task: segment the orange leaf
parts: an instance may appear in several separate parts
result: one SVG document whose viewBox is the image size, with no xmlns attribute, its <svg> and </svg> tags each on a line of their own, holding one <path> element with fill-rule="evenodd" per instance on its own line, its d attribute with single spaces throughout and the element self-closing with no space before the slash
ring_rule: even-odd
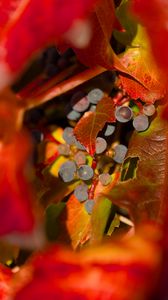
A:
<svg viewBox="0 0 168 300">
<path fill-rule="evenodd" d="M 86 149 L 92 156 L 95 152 L 95 141 L 98 134 L 103 128 L 107 121 L 108 122 L 113 122 L 115 121 L 114 112 L 114 103 L 111 97 L 106 97 L 101 100 L 100 100 L 98 104 L 95 112 L 86 112 L 84 115 L 77 124 L 74 131 L 75 135 L 81 144 L 85 146 Z"/>
</svg>

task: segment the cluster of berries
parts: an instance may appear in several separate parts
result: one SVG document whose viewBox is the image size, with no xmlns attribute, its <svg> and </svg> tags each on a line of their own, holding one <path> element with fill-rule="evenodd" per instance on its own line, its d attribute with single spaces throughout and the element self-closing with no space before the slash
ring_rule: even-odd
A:
<svg viewBox="0 0 168 300">
<path fill-rule="evenodd" d="M 89 181 L 93 179 L 94 175 L 94 170 L 87 162 L 87 153 L 85 147 L 78 141 L 74 135 L 73 128 L 71 127 L 65 127 L 63 134 L 63 139 L 65 140 L 66 144 L 59 145 L 58 150 L 60 155 L 69 156 L 73 158 L 62 164 L 59 171 L 59 175 L 64 182 L 68 183 L 72 181 L 77 178 L 83 182 L 77 186 L 74 192 L 75 197 L 81 202 L 85 201 L 85 205 L 86 211 L 90 214 L 93 208 L 94 204 L 94 199 L 89 199 L 89 189 L 88 187 L 90 183 Z M 132 123 L 135 130 L 139 132 L 144 131 L 149 127 L 149 117 L 155 113 L 155 106 L 152 104 L 145 104 L 142 108 L 142 112 L 138 114 L 134 114 L 133 109 L 125 104 L 120 106 L 116 106 L 115 113 L 115 117 L 117 122 L 124 123 L 128 122 L 134 119 Z M 85 96 L 81 91 L 74 94 L 70 101 L 71 107 L 71 111 L 67 114 L 67 118 L 72 121 L 77 121 L 86 110 L 95 111 L 96 109 L 96 105 L 104 96 L 104 92 L 97 88 L 92 90 Z M 104 137 L 97 137 L 95 143 L 95 152 L 97 155 L 101 154 L 106 151 L 108 146 L 106 138 L 110 136 L 114 133 L 115 129 L 115 124 L 107 124 L 103 131 Z M 124 144 L 119 144 L 114 146 L 112 158 L 114 162 L 122 164 L 125 158 L 127 152 L 127 148 Z M 99 180 L 103 186 L 108 185 L 111 181 L 111 175 L 107 173 L 103 173 L 99 175 Z M 72 157 L 71 153 L 72 148 L 76 149 Z"/>
</svg>

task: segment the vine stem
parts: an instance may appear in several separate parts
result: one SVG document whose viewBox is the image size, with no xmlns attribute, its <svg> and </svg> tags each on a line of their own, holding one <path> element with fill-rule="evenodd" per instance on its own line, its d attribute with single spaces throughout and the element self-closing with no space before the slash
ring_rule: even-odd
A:
<svg viewBox="0 0 168 300">
<path fill-rule="evenodd" d="M 91 69 L 88 69 L 80 73 L 75 75 L 64 81 L 59 83 L 55 86 L 50 88 L 42 93 L 36 96 L 25 99 L 24 102 L 26 109 L 29 109 L 39 105 L 46 102 L 71 90 L 89 80 L 102 73 L 106 71 L 106 69 L 98 66 L 95 67 Z"/>
</svg>

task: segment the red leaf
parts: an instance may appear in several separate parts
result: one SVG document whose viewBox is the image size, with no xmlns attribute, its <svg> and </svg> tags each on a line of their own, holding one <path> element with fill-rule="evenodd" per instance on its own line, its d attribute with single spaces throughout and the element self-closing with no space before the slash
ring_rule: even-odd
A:
<svg viewBox="0 0 168 300">
<path fill-rule="evenodd" d="M 159 65 L 164 71 L 166 75 L 168 81 L 168 54 L 167 56 L 168 50 L 168 28 L 167 24 L 168 20 L 168 3 L 167 1 L 155 0 L 151 1 L 141 0 L 134 0 L 133 2 L 132 0 L 133 8 L 133 9 L 135 13 L 139 19 L 145 26 L 151 42 L 153 52 L 157 62 Z"/>
<path fill-rule="evenodd" d="M 74 131 L 75 135 L 81 144 L 85 146 L 86 149 L 92 156 L 95 152 L 95 141 L 98 134 L 103 128 L 107 121 L 108 122 L 113 122 L 115 121 L 114 112 L 114 104 L 113 99 L 109 97 L 106 97 L 101 100 L 100 100 L 98 104 L 95 112 L 86 112 L 84 115 L 77 124 Z"/>
<path fill-rule="evenodd" d="M 0 235 L 10 233 L 15 231 L 24 232 L 32 230 L 34 222 L 31 207 L 32 193 L 25 174 L 25 165 L 29 156 L 30 150 L 29 141 L 25 134 L 18 133 L 13 136 L 7 143 L 1 144 L 0 153 L 0 167 L 1 171 L 0 176 L 0 187 L 1 185 L 0 194 Z"/>
<path fill-rule="evenodd" d="M 90 20 L 92 31 L 92 38 L 87 48 L 81 49 L 74 49 L 79 59 L 86 65 L 91 67 L 99 65 L 108 69 L 113 69 L 115 68 L 121 71 L 126 72 L 126 70 L 114 52 L 111 46 L 110 41 L 112 34 L 113 28 L 116 22 L 115 10 L 113 0 L 101 0 L 97 5 L 94 12 L 91 15 Z"/>
<path fill-rule="evenodd" d="M 76 299 L 87 300 L 109 299 L 120 300 L 141 300 L 146 299 L 154 285 L 157 277 L 160 254 L 159 248 L 157 243 L 158 237 L 158 231 L 151 225 L 144 225 L 141 229 L 135 236 L 126 241 L 116 241 L 103 246 L 88 248 L 78 252 L 74 252 L 56 247 L 51 248 L 47 252 L 38 254 L 30 261 L 27 267 L 29 272 L 27 283 L 24 282 L 24 277 L 22 271 L 18 280 L 22 285 L 19 289 L 14 298 L 16 300 L 26 300 L 67 299 L 72 300 Z"/>
<path fill-rule="evenodd" d="M 15 9 L 13 12 L 13 0 L 9 0 L 7 4 L 4 0 L 1 6 L 1 12 L 0 17 L 5 21 L 1 21 L 0 24 L 6 24 L 6 28 L 3 32 L 3 35 L 1 39 L 1 61 L 0 70 L 3 75 L 3 81 L 1 81 L 1 87 L 2 87 L 8 84 L 12 76 L 22 70 L 29 60 L 33 53 L 44 47 L 45 45 L 59 40 L 62 36 L 70 27 L 75 19 L 85 18 L 95 1 L 96 0 L 80 0 L 76 2 L 76 0 L 69 1 L 69 0 L 60 1 L 56 0 L 47 0 L 49 1 L 41 0 L 15 1 Z M 5 10 L 9 7 L 11 15 L 5 15 Z M 12 17 L 10 21 L 8 20 Z"/>
<path fill-rule="evenodd" d="M 5 300 L 10 296 L 11 292 L 11 288 L 12 274 L 11 270 L 2 265 L 0 265 L 0 300 Z"/>
</svg>

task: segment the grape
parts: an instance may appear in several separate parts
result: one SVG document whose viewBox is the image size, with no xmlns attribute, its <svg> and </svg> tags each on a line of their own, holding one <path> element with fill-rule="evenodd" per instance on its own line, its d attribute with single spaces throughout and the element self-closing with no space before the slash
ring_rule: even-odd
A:
<svg viewBox="0 0 168 300">
<path fill-rule="evenodd" d="M 134 130 L 141 131 L 145 131 L 149 126 L 149 121 L 147 116 L 145 115 L 138 115 L 138 116 L 134 118 L 133 123 L 133 127 L 136 129 Z"/>
<path fill-rule="evenodd" d="M 92 199 L 88 199 L 85 203 L 84 205 L 86 210 L 88 214 L 91 214 L 94 206 L 95 205 L 95 201 Z"/>
<path fill-rule="evenodd" d="M 95 112 L 96 110 L 96 105 L 91 105 L 90 110 L 91 112 Z"/>
<path fill-rule="evenodd" d="M 68 156 L 70 153 L 70 146 L 67 144 L 60 144 L 62 145 L 58 145 L 58 151 L 60 155 Z"/>
<path fill-rule="evenodd" d="M 107 147 L 107 143 L 106 140 L 100 137 L 97 137 L 96 140 L 96 154 L 100 154 L 105 151 Z"/>
<path fill-rule="evenodd" d="M 75 142 L 74 143 L 76 147 L 80 150 L 86 150 L 84 146 L 75 138 Z"/>
<path fill-rule="evenodd" d="M 152 116 L 155 112 L 156 110 L 154 105 L 152 104 L 145 104 L 143 107 L 143 113 L 147 116 Z"/>
<path fill-rule="evenodd" d="M 72 161 L 68 161 L 64 163 L 63 163 L 60 168 L 59 171 L 59 175 L 65 183 L 66 182 L 70 182 L 74 179 L 76 170 L 76 164 Z"/>
<path fill-rule="evenodd" d="M 108 185 L 111 181 L 111 177 L 108 173 L 104 173 L 100 175 L 99 174 L 99 179 L 102 185 L 104 186 Z"/>
<path fill-rule="evenodd" d="M 114 154 L 113 160 L 118 163 L 123 163 L 125 157 L 127 152 L 127 147 L 124 145 L 120 144 L 116 146 L 114 150 L 115 152 L 115 156 Z"/>
<path fill-rule="evenodd" d="M 80 113 L 74 110 L 72 110 L 67 114 L 67 118 L 72 121 L 75 121 L 79 119 L 81 115 Z"/>
<path fill-rule="evenodd" d="M 66 127 L 64 130 L 63 134 L 63 138 L 67 144 L 72 145 L 74 144 L 76 139 L 73 132 L 73 128 L 71 127 Z"/>
<path fill-rule="evenodd" d="M 127 122 L 131 120 L 133 116 L 133 112 L 132 112 L 131 108 L 130 108 L 126 106 L 118 106 L 115 111 L 115 116 L 118 121 L 122 123 L 123 123 Z"/>
<path fill-rule="evenodd" d="M 83 112 L 87 110 L 90 104 L 88 98 L 84 96 L 85 95 L 81 92 L 77 92 L 76 95 L 75 93 L 71 99 L 71 105 L 73 109 L 74 110 L 78 112 Z"/>
<path fill-rule="evenodd" d="M 83 165 L 86 163 L 86 155 L 82 152 L 81 151 L 77 152 L 74 156 L 74 159 L 76 163 L 78 166 Z"/>
<path fill-rule="evenodd" d="M 107 136 L 109 136 L 113 134 L 115 130 L 115 126 L 110 124 L 108 125 L 107 125 L 104 135 Z"/>
<path fill-rule="evenodd" d="M 87 97 L 90 103 L 95 104 L 97 104 L 104 96 L 104 92 L 101 90 L 97 88 L 92 90 L 88 93 Z"/>
<path fill-rule="evenodd" d="M 85 180 L 90 180 L 92 178 L 94 174 L 93 170 L 90 166 L 86 165 L 82 165 L 78 170 L 78 175 L 80 179 Z"/>
<path fill-rule="evenodd" d="M 74 194 L 77 199 L 81 202 L 82 202 L 88 199 L 88 186 L 85 184 L 82 184 L 78 185 L 74 191 Z"/>
</svg>

